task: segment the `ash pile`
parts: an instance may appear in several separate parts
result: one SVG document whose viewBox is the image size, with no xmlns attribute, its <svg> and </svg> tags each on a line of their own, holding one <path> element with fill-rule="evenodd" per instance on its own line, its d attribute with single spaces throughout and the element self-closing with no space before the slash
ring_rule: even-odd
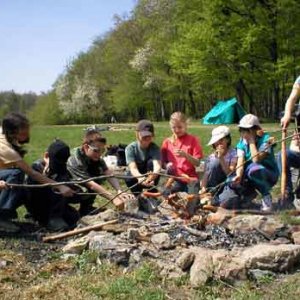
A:
<svg viewBox="0 0 300 300">
<path fill-rule="evenodd" d="M 273 276 L 279 273 L 297 270 L 300 260 L 300 226 L 287 226 L 282 223 L 278 215 L 264 215 L 250 211 L 232 211 L 221 208 L 206 209 L 200 208 L 195 216 L 188 220 L 178 217 L 178 212 L 167 203 L 161 203 L 158 207 L 158 211 L 154 214 L 146 214 L 139 211 L 132 213 L 119 212 L 109 209 L 96 215 L 82 218 L 78 230 L 86 228 L 95 228 L 98 224 L 97 231 L 93 230 L 84 235 L 73 236 L 64 247 L 63 251 L 71 255 L 77 255 L 88 249 L 98 253 L 98 263 L 106 261 L 123 266 L 126 270 L 130 270 L 149 260 L 157 265 L 162 275 L 173 278 L 189 274 L 191 285 L 198 286 L 214 279 L 219 279 L 232 282 L 268 275 Z"/>
</svg>

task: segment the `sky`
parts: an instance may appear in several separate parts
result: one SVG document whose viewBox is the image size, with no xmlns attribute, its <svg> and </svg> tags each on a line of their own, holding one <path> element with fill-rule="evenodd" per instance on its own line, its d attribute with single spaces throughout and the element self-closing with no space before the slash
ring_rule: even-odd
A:
<svg viewBox="0 0 300 300">
<path fill-rule="evenodd" d="M 57 78 L 64 70 L 66 65 L 82 51 L 86 51 L 95 39 L 112 29 L 114 25 L 113 16 L 117 14 L 123 16 L 130 13 L 136 4 L 136 0 L 0 0 L 0 91 L 8 91 L 13 90 L 18 93 L 34 92 L 38 94 L 49 91 Z"/>
</svg>

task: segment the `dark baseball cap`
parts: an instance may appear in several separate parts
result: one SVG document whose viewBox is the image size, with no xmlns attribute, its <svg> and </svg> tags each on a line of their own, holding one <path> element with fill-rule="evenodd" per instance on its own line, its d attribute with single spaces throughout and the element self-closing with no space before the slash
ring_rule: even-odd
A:
<svg viewBox="0 0 300 300">
<path fill-rule="evenodd" d="M 50 165 L 52 164 L 59 165 L 65 165 L 70 155 L 70 149 L 68 145 L 62 141 L 58 139 L 57 139 L 52 143 L 50 144 L 47 151 L 49 156 L 50 161 Z"/>
<path fill-rule="evenodd" d="M 137 123 L 136 130 L 140 133 L 141 137 L 152 136 L 154 135 L 154 127 L 151 121 L 144 119 L 142 120 L 141 120 Z"/>
</svg>

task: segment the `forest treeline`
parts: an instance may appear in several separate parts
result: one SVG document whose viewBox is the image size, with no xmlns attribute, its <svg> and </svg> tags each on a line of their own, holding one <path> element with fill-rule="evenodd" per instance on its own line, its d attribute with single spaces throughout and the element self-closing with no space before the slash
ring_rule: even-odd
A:
<svg viewBox="0 0 300 300">
<path fill-rule="evenodd" d="M 48 93 L 40 96 L 30 113 L 31 118 L 38 123 L 79 123 L 108 122 L 113 114 L 118 121 L 134 121 L 141 118 L 149 118 L 156 121 L 166 120 L 173 111 L 180 110 L 194 118 L 201 118 L 212 106 L 216 100 L 236 97 L 247 112 L 255 113 L 262 118 L 276 119 L 282 109 L 295 79 L 300 73 L 300 0 L 138 0 L 134 9 L 128 16 L 115 16 L 115 25 L 112 30 L 94 40 L 88 51 L 79 54 L 69 63 L 53 85 L 53 89 Z"/>
</svg>

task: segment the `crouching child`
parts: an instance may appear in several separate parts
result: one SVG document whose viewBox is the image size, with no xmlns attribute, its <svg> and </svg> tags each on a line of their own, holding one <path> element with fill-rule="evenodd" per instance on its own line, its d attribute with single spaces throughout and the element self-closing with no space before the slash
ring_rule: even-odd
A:
<svg viewBox="0 0 300 300">
<path fill-rule="evenodd" d="M 268 133 L 263 132 L 259 121 L 255 115 L 247 114 L 240 121 L 238 125 L 240 133 L 240 140 L 237 145 L 237 154 L 238 158 L 236 174 L 232 182 L 241 184 L 246 181 L 248 185 L 259 191 L 262 196 L 261 210 L 266 211 L 272 211 L 272 201 L 271 190 L 278 180 L 279 173 L 274 154 L 273 147 L 274 147 L 270 142 L 270 137 Z"/>
<path fill-rule="evenodd" d="M 115 177 L 109 177 L 114 174 L 108 168 L 102 157 L 106 149 L 106 139 L 102 137 L 96 127 L 92 127 L 85 130 L 85 132 L 81 146 L 74 149 L 72 154 L 67 161 L 67 168 L 73 180 L 88 180 L 87 183 L 79 184 L 87 190 L 87 195 L 80 195 L 79 200 L 80 206 L 79 213 L 81 217 L 91 213 L 97 208 L 93 206 L 97 194 L 109 200 L 112 200 L 113 204 L 119 209 L 123 209 L 125 203 L 131 199 L 130 195 L 122 192 L 119 182 Z M 117 196 L 110 191 L 103 187 L 103 183 L 106 179 L 117 193 Z M 100 178 L 89 180 L 94 177 L 100 177 Z M 101 177 L 101 176 L 107 177 L 107 179 Z M 89 195 L 88 193 L 93 193 L 93 195 Z"/>
<path fill-rule="evenodd" d="M 77 196 L 74 193 L 73 197 L 66 198 L 61 194 L 56 192 L 50 187 L 44 187 L 42 188 L 29 188 L 26 200 L 25 201 L 25 205 L 31 217 L 51 231 L 60 231 L 69 229 L 75 226 L 79 218 L 79 216 L 75 208 L 71 207 L 68 202 L 74 202 Z M 66 163 L 70 155 L 70 147 L 60 140 L 56 140 L 50 144 L 42 159 L 37 160 L 32 164 L 32 168 L 45 176 L 58 182 L 66 182 L 70 181 L 70 176 L 67 170 Z M 27 184 L 37 184 L 37 181 L 31 177 L 27 177 Z"/>
</svg>

